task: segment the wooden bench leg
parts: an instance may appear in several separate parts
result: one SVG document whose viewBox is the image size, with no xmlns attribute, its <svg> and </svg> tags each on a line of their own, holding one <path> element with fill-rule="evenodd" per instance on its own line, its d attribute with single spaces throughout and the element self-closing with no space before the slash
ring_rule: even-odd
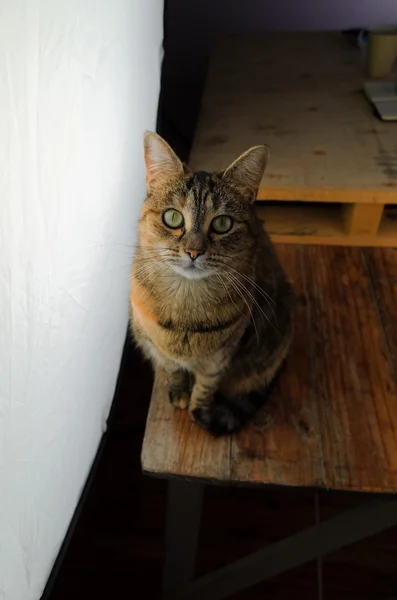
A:
<svg viewBox="0 0 397 600">
<path fill-rule="evenodd" d="M 198 541 L 201 516 L 202 501 L 204 486 L 196 483 L 190 483 L 179 480 L 169 480 L 168 488 L 165 540 L 165 560 L 163 576 L 163 591 L 167 592 L 172 589 L 188 583 L 193 579 Z"/>
</svg>

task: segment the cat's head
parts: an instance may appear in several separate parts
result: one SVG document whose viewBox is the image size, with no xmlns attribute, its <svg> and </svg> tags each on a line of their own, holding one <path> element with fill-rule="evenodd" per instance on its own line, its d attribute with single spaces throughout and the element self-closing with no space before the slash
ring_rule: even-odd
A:
<svg viewBox="0 0 397 600">
<path fill-rule="evenodd" d="M 269 152 L 266 146 L 256 146 L 244 153 L 226 169 L 217 173 L 192 172 L 181 162 L 167 143 L 158 134 L 147 132 L 144 141 L 148 194 L 143 206 L 140 221 L 140 245 L 165 266 L 170 267 L 178 275 L 188 279 L 203 279 L 238 260 L 249 260 L 255 243 L 257 224 L 252 207 L 266 164 Z"/>
</svg>

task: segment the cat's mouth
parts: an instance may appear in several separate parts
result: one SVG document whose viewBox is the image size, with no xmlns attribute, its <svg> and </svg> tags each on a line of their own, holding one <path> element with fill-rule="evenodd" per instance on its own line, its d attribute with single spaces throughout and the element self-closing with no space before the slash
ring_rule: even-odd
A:
<svg viewBox="0 0 397 600">
<path fill-rule="evenodd" d="M 195 263 L 197 262 L 190 261 L 189 263 L 175 264 L 173 266 L 173 270 L 179 275 L 187 279 L 195 280 L 202 279 L 207 277 L 212 273 L 212 269 L 206 265 L 200 264 Z"/>
</svg>

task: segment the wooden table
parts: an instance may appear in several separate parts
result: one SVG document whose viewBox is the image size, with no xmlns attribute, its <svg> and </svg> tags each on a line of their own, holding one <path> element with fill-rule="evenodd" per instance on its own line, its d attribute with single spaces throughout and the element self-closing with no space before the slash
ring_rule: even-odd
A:
<svg viewBox="0 0 397 600">
<path fill-rule="evenodd" d="M 397 487 L 397 249 L 368 249 L 316 246 L 279 245 L 278 253 L 300 299 L 294 341 L 285 370 L 257 423 L 229 438 L 213 439 L 191 422 L 186 412 L 176 410 L 169 404 L 161 378 L 157 378 L 150 407 L 142 454 L 143 470 L 148 474 L 169 478 L 171 483 L 168 519 L 168 558 L 165 571 L 166 588 L 187 583 L 193 576 L 195 550 L 198 533 L 202 484 L 274 485 L 395 495 Z M 169 597 L 177 599 L 225 598 L 231 590 L 240 589 L 397 523 L 397 500 L 385 500 L 360 510 L 370 511 L 339 515 L 331 525 L 327 522 L 288 541 L 287 547 L 266 548 L 246 562 L 241 561 L 229 568 L 203 578 Z M 278 554 L 268 563 L 268 553 L 274 551 Z"/>
<path fill-rule="evenodd" d="M 233 437 L 214 439 L 191 422 L 185 411 L 179 411 L 170 406 L 161 376 L 156 377 L 142 452 L 142 464 L 144 473 L 169 479 L 164 590 L 167 598 L 178 600 L 219 600 L 261 581 L 397 524 L 397 276 L 397 248 L 357 248 L 358 242 L 369 242 L 376 234 L 365 232 L 368 214 L 376 222 L 382 203 L 396 203 L 397 130 L 375 120 L 359 90 L 360 77 L 355 65 L 357 55 L 339 35 L 311 35 L 312 59 L 308 60 L 307 40 L 300 35 L 227 40 L 219 44 L 211 68 L 201 118 L 191 158 L 192 167 L 211 170 L 225 166 L 247 147 L 265 141 L 273 148 L 273 158 L 259 191 L 259 199 L 278 199 L 283 210 L 296 199 L 313 204 L 318 198 L 324 203 L 344 202 L 345 233 L 306 232 L 273 230 L 274 240 L 333 243 L 347 242 L 352 247 L 278 244 L 277 251 L 299 300 L 294 340 L 283 375 L 255 423 Z M 199 531 L 203 486 L 209 484 L 271 486 L 365 492 L 370 503 L 334 517 L 279 543 L 271 545 L 231 565 L 194 581 L 195 556 Z M 294 71 L 292 56 L 301 56 L 305 68 Z M 390 237 L 381 235 L 385 217 L 375 237 L 384 245 Z M 265 208 L 269 223 L 276 205 Z M 229 71 L 221 71 L 227 62 Z"/>
<path fill-rule="evenodd" d="M 274 240 L 279 242 L 391 246 L 397 246 L 397 213 L 393 207 L 397 202 L 397 123 L 379 121 L 363 92 L 363 61 L 359 51 L 339 33 L 269 34 L 264 35 L 231 36 L 221 39 L 214 49 L 190 160 L 191 167 L 210 171 L 223 168 L 250 145 L 266 143 L 271 149 L 271 159 L 258 193 L 258 200 L 264 204 L 259 210 Z"/>
</svg>

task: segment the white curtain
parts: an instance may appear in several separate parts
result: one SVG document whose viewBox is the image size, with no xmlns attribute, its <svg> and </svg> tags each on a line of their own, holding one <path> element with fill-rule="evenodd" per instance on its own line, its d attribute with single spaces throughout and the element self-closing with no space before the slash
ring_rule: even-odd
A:
<svg viewBox="0 0 397 600">
<path fill-rule="evenodd" d="M 0 0 L 0 600 L 39 600 L 75 508 L 102 435 L 113 396 L 128 319 L 129 270 L 137 216 L 145 189 L 142 149 L 143 129 L 154 129 L 158 101 L 162 47 L 163 1 L 155 0 Z"/>
</svg>

